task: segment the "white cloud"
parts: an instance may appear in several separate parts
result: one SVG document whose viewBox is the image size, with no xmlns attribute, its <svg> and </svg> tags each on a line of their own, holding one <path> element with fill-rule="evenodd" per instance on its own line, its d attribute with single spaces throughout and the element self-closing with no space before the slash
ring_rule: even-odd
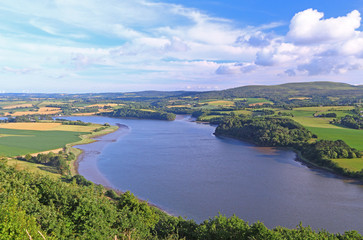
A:
<svg viewBox="0 0 363 240">
<path fill-rule="evenodd" d="M 19 74 L 27 74 L 32 73 L 38 71 L 37 69 L 29 68 L 25 68 L 19 69 L 6 66 L 5 65 L 2 69 L 3 72 L 5 72 Z"/>
<path fill-rule="evenodd" d="M 300 12 L 295 15 L 291 21 L 290 26 L 290 30 L 287 35 L 288 39 L 295 43 L 300 44 L 316 44 L 326 42 L 347 40 L 355 36 L 357 32 L 356 33 L 356 29 L 360 27 L 360 23 L 361 19 L 360 14 L 357 10 L 355 10 L 345 16 L 336 18 L 322 19 L 324 17 L 324 13 L 311 9 L 307 9 L 307 10 Z"/>
<path fill-rule="evenodd" d="M 189 86 L 206 89 L 211 86 L 231 87 L 256 82 L 309 80 L 310 76 L 330 79 L 335 76 L 363 69 L 363 33 L 358 30 L 360 26 L 360 13 L 355 10 L 345 16 L 325 19 L 323 13 L 310 9 L 297 13 L 291 20 L 289 32 L 285 35 L 278 35 L 272 32 L 273 28 L 283 26 L 282 22 L 269 23 L 259 26 L 246 26 L 242 28 L 230 20 L 212 17 L 198 10 L 179 5 L 143 0 L 111 0 L 106 3 L 96 0 L 81 1 L 69 0 L 35 0 L 31 2 L 24 0 L 3 2 L 0 7 L 0 14 L 14 17 L 0 18 L 0 71 L 9 79 L 18 84 L 22 81 L 20 75 L 34 76 L 32 83 L 38 81 L 69 81 L 74 80 L 80 86 L 87 86 L 86 82 L 95 82 L 103 80 L 105 86 L 120 86 L 119 90 L 126 91 L 121 86 L 160 86 L 170 84 L 170 89 L 176 86 Z"/>
</svg>

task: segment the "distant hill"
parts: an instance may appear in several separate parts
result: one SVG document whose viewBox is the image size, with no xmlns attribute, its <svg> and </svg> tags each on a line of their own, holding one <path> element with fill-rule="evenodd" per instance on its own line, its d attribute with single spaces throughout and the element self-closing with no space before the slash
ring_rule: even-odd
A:
<svg viewBox="0 0 363 240">
<path fill-rule="evenodd" d="M 57 93 L 53 94 L 47 93 L 4 93 L 0 94 L 0 97 L 16 99 L 29 98 L 45 98 L 68 99 L 75 99 L 79 98 L 86 99 L 112 100 L 117 99 L 122 100 L 143 101 L 148 100 L 181 97 L 188 96 L 197 97 L 201 99 L 207 99 L 214 98 L 218 99 L 223 98 L 250 98 L 259 97 L 269 99 L 273 101 L 282 100 L 286 100 L 290 98 L 303 97 L 315 98 L 320 97 L 359 98 L 363 98 L 363 85 L 358 86 L 342 83 L 323 81 L 318 82 L 313 82 L 291 83 L 276 85 L 252 85 L 234 88 L 218 91 L 199 92 L 185 91 L 148 91 L 132 92 L 96 93 L 74 94 L 63 94 Z"/>
<path fill-rule="evenodd" d="M 257 97 L 262 97 L 267 98 L 272 100 L 285 98 L 302 97 L 314 97 L 318 96 L 323 97 L 363 97 L 363 85 L 356 86 L 344 83 L 328 82 L 304 82 L 302 83 L 290 83 L 278 85 L 253 85 L 235 88 L 219 91 L 213 91 L 200 93 L 195 95 L 201 98 L 234 98 Z"/>
</svg>

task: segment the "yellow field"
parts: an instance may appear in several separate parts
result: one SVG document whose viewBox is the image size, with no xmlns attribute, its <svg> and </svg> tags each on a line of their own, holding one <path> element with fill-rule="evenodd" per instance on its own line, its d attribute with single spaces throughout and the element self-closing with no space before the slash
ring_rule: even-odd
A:
<svg viewBox="0 0 363 240">
<path fill-rule="evenodd" d="M 54 153 L 59 153 L 59 151 L 63 151 L 63 148 L 57 148 L 59 149 L 55 149 L 41 152 L 30 154 L 32 156 L 37 156 L 39 154 L 47 154 L 51 152 Z"/>
<path fill-rule="evenodd" d="M 303 100 L 312 99 L 309 97 L 291 97 L 293 98 L 289 98 L 289 100 Z"/>
<path fill-rule="evenodd" d="M 155 110 L 149 109 L 140 109 L 141 111 L 150 112 L 157 112 Z"/>
<path fill-rule="evenodd" d="M 88 107 L 95 107 L 102 108 L 106 106 L 115 107 L 113 106 L 118 106 L 119 104 L 113 104 L 109 103 L 110 104 L 96 104 L 85 106 Z M 124 104 L 120 104 L 121 105 L 122 105 Z"/>
<path fill-rule="evenodd" d="M 61 131 L 82 132 L 91 132 L 97 128 L 101 126 L 93 124 L 89 126 L 73 125 L 63 125 L 60 123 L 35 123 L 29 122 L 25 123 L 21 122 L 22 123 L 4 123 L 0 124 L 0 128 L 12 129 L 23 130 L 28 130 L 49 131 Z"/>
<path fill-rule="evenodd" d="M 207 103 L 210 105 L 215 105 L 219 106 L 217 105 L 226 106 L 234 106 L 234 102 L 232 101 L 221 100 L 217 100 L 215 101 L 211 101 Z"/>
<path fill-rule="evenodd" d="M 96 114 L 96 112 L 92 112 L 88 113 L 73 113 L 72 116 L 91 116 Z"/>
<path fill-rule="evenodd" d="M 61 109 L 59 108 L 46 107 L 42 107 L 37 110 L 39 111 L 28 111 L 16 112 L 12 114 L 8 114 L 11 115 L 13 117 L 19 116 L 30 115 L 40 114 L 41 115 L 50 115 L 55 114 L 61 112 Z"/>
<path fill-rule="evenodd" d="M 294 108 L 294 110 L 303 111 L 314 111 L 318 112 L 333 111 L 345 111 L 354 109 L 354 107 L 352 106 L 323 106 L 319 107 L 306 107 Z"/>
<path fill-rule="evenodd" d="M 49 112 L 53 112 L 57 113 L 61 110 L 60 108 L 46 107 L 43 107 L 39 108 L 38 112 L 41 113 L 48 113 L 49 115 Z"/>
<path fill-rule="evenodd" d="M 15 104 L 17 105 L 12 105 L 4 106 L 3 109 L 9 109 L 24 108 L 29 108 L 34 106 L 31 104 Z"/>
<path fill-rule="evenodd" d="M 0 128 L 14 129 L 29 130 L 36 130 L 43 131 L 52 130 L 57 127 L 63 124 L 59 123 L 35 123 L 29 122 L 23 123 L 25 122 L 20 122 L 18 123 L 2 123 L 0 124 Z"/>
<path fill-rule="evenodd" d="M 111 112 L 114 110 L 110 109 L 99 109 L 98 112 L 103 112 L 101 113 L 106 112 Z"/>
<path fill-rule="evenodd" d="M 254 103 L 248 105 L 250 106 L 261 106 L 265 104 L 271 104 L 271 102 L 262 102 L 258 103 Z"/>
<path fill-rule="evenodd" d="M 182 107 L 186 108 L 191 106 L 189 105 L 169 105 L 171 106 L 167 106 L 167 108 L 172 108 Z"/>
</svg>

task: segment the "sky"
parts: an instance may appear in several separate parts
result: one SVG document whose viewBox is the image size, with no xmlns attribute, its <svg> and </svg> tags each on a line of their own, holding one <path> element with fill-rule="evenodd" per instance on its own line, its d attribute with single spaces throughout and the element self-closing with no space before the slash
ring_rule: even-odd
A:
<svg viewBox="0 0 363 240">
<path fill-rule="evenodd" d="M 291 82 L 320 81 L 332 81 L 353 84 L 363 84 L 363 30 L 361 18 L 363 11 L 363 0 L 338 1 L 314 0 L 287 1 L 283 0 L 150 0 L 89 0 L 85 1 L 73 0 L 17 0 L 15 1 L 1 1 L 0 7 L 0 92 L 73 93 L 100 92 L 121 92 L 151 90 L 179 90 L 198 91 L 217 90 L 248 85 L 270 85 Z"/>
</svg>

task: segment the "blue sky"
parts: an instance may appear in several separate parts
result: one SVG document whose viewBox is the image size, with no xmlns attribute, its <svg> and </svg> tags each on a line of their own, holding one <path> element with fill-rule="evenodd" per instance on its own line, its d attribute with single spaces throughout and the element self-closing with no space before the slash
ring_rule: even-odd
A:
<svg viewBox="0 0 363 240">
<path fill-rule="evenodd" d="M 252 84 L 276 84 L 290 82 L 315 81 L 334 81 L 355 84 L 363 84 L 363 30 L 361 24 L 361 14 L 363 10 L 362 0 L 337 1 L 308 0 L 294 1 L 277 0 L 273 1 L 251 0 L 195 0 L 110 0 L 106 1 L 94 0 L 81 1 L 71 0 L 19 0 L 2 2 L 0 6 L 0 71 L 1 79 L 0 92 L 104 92 L 154 90 L 216 90 Z"/>
</svg>

